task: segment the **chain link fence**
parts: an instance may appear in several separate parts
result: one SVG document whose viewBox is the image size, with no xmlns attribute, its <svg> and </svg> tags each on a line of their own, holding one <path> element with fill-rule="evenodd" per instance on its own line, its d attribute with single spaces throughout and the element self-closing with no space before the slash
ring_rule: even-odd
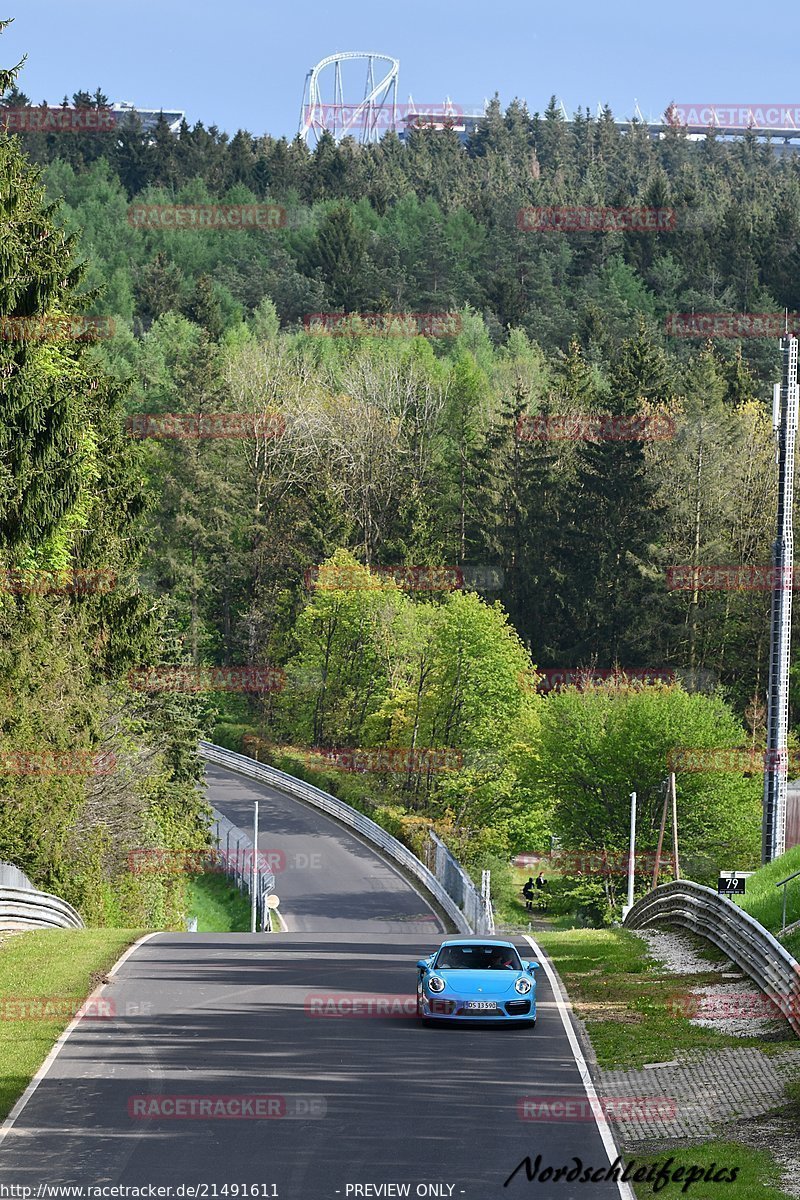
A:
<svg viewBox="0 0 800 1200">
<path fill-rule="evenodd" d="M 252 898 L 253 880 L 253 869 L 255 864 L 256 927 L 260 932 L 271 931 L 271 911 L 267 904 L 268 897 L 275 889 L 275 877 L 260 854 L 254 848 L 252 839 L 217 810 L 213 809 L 212 835 L 215 849 L 214 862 L 240 891 Z"/>
<path fill-rule="evenodd" d="M 485 894 L 478 888 L 458 861 L 442 841 L 433 831 L 429 831 L 429 842 L 426 857 L 426 864 L 444 889 L 456 905 L 464 914 L 472 930 L 478 934 L 495 934 L 494 916 L 490 899 L 487 878 Z M 488 877 L 488 871 L 483 874 Z"/>
</svg>

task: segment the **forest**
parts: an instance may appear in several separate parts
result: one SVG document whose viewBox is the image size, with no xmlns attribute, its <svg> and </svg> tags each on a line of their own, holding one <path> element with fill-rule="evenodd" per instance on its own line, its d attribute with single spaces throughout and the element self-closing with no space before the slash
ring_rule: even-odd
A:
<svg viewBox="0 0 800 1200">
<path fill-rule="evenodd" d="M 127 864 L 135 847 L 201 847 L 209 835 L 195 743 L 201 734 L 316 780 L 369 812 L 414 847 L 432 824 L 471 867 L 503 863 L 520 851 L 624 849 L 629 791 L 641 796 L 643 850 L 655 847 L 667 764 L 676 748 L 764 747 L 769 594 L 762 586 L 701 586 L 697 567 L 765 568 L 774 536 L 776 483 L 770 395 L 780 367 L 775 337 L 675 336 L 675 314 L 796 312 L 799 308 L 800 164 L 755 139 L 692 141 L 676 126 L 654 141 L 645 126 L 579 112 L 567 123 L 553 101 L 542 115 L 495 101 L 466 147 L 452 129 L 419 129 L 367 146 L 324 138 L 312 153 L 303 142 L 188 126 L 145 133 L 134 119 L 112 130 L 0 134 L 0 189 L 4 211 L 0 273 L 0 559 L 7 586 L 1 591 L 0 852 L 99 923 L 181 922 L 181 881 L 135 876 Z M 678 774 L 682 851 L 700 875 L 722 847 L 744 866 L 759 859 L 761 775 L 700 770 Z M 521 210 L 562 206 L 669 209 L 676 219 L 651 230 L 526 229 Z M 269 206 L 281 218 L 247 228 L 142 221 L 146 209 Z M 92 775 L 16 769 L 14 756 L 56 751 L 112 754 L 116 769 Z M 81 337 L 14 338 L 14 321 L 84 319 Z M 366 773 L 341 768 L 345 750 L 407 750 Z M 8 71 L 0 79 L 4 110 L 31 106 Z M 543 691 L 543 671 L 585 671 L 577 686 Z M 105 108 L 101 89 L 64 100 L 74 108 Z M 77 587 L 79 572 L 114 580 L 107 587 Z M 445 770 L 421 751 L 457 751 Z M 158 685 L 176 668 L 187 683 Z"/>
</svg>

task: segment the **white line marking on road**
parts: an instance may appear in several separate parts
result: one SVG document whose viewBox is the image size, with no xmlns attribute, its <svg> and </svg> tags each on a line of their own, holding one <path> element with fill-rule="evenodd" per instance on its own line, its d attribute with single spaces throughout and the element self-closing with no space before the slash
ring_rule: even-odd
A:
<svg viewBox="0 0 800 1200">
<path fill-rule="evenodd" d="M 591 1103 L 592 1112 L 611 1165 L 617 1157 L 622 1157 L 615 1141 L 613 1132 L 602 1109 L 588 1066 L 572 1024 L 570 1010 L 565 1000 L 555 973 L 546 956 L 530 934 L 521 934 L 534 951 L 537 960 L 541 963 L 550 983 L 562 1023 L 572 1050 L 587 1097 Z M 628 1183 L 616 1180 L 621 1200 L 636 1200 L 635 1194 Z"/>
<path fill-rule="evenodd" d="M 46 1077 L 56 1058 L 72 1033 L 84 1018 L 78 1013 L 62 1032 L 39 1068 L 22 1094 L 18 1099 L 0 1128 L 0 1147 L 41 1083 Z M 118 971 L 135 951 L 156 935 L 154 931 L 144 936 L 130 946 L 113 966 L 107 975 L 107 980 L 111 982 Z M 99 984 L 80 1006 L 84 1007 L 100 996 L 106 984 Z"/>
</svg>

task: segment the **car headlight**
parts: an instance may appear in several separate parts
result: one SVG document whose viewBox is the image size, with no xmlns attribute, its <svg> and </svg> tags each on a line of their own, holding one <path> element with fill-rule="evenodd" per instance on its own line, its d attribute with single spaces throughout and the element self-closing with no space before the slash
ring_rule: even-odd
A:
<svg viewBox="0 0 800 1200">
<path fill-rule="evenodd" d="M 431 991 L 435 993 L 441 993 L 445 988 L 446 984 L 444 979 L 436 975 L 431 975 L 428 980 L 428 986 Z"/>
<path fill-rule="evenodd" d="M 523 976 L 516 980 L 515 985 L 515 990 L 520 994 L 526 994 L 530 992 L 532 987 L 532 984 L 530 980 Z"/>
</svg>

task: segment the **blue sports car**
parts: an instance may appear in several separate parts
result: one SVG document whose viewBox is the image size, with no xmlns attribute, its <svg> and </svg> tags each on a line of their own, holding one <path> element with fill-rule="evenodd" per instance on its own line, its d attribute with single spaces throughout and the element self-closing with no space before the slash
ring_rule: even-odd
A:
<svg viewBox="0 0 800 1200">
<path fill-rule="evenodd" d="M 535 1026 L 536 1019 L 536 985 L 533 973 L 539 966 L 538 962 L 521 960 L 513 943 L 499 941 L 485 942 L 462 939 L 444 941 L 438 951 L 417 963 L 417 1015 L 423 1019 L 459 1019 L 525 1022 Z"/>
</svg>

